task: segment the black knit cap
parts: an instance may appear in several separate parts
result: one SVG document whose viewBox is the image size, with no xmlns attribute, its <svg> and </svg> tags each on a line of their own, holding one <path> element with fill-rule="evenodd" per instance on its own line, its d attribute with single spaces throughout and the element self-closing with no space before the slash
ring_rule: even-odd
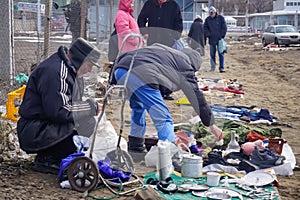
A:
<svg viewBox="0 0 300 200">
<path fill-rule="evenodd" d="M 100 56 L 100 52 L 98 48 L 94 45 L 90 43 L 84 39 L 80 37 L 71 45 L 71 46 L 69 50 L 72 56 L 71 61 L 75 68 L 78 70 L 83 63 L 83 62 L 88 61 L 89 61 L 95 65 L 95 66 L 100 67 L 99 62 Z"/>
<path fill-rule="evenodd" d="M 194 68 L 194 71 L 198 71 L 200 69 L 202 61 L 200 53 L 198 51 L 191 49 L 193 48 L 185 47 L 187 48 L 183 48 L 181 51 L 187 55 L 189 57 L 191 66 Z"/>
</svg>

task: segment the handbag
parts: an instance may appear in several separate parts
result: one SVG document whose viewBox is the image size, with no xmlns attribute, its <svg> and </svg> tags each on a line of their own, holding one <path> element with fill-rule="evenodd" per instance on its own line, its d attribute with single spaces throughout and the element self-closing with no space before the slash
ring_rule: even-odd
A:
<svg viewBox="0 0 300 200">
<path fill-rule="evenodd" d="M 228 53 L 228 49 L 226 41 L 222 38 L 222 40 L 221 38 L 218 42 L 218 49 L 219 53 Z"/>
</svg>

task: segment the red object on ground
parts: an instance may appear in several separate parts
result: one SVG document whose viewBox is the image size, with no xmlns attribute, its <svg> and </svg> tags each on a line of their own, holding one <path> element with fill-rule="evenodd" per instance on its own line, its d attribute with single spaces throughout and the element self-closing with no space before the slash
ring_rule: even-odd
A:
<svg viewBox="0 0 300 200">
<path fill-rule="evenodd" d="M 228 88 L 217 87 L 213 87 L 209 89 L 213 90 L 216 90 L 225 92 L 229 92 L 237 94 L 245 94 L 245 92 L 241 90 L 232 89 Z M 205 88 L 201 88 L 201 90 L 206 91 L 208 91 L 209 90 L 208 86 L 203 87 Z"/>
</svg>

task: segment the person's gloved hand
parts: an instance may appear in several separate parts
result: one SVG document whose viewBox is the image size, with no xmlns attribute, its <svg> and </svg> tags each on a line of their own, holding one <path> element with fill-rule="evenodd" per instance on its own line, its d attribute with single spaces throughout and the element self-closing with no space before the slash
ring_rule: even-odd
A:
<svg viewBox="0 0 300 200">
<path fill-rule="evenodd" d="M 215 135 L 216 139 L 216 141 L 221 141 L 219 140 L 223 139 L 224 136 L 222 130 L 215 125 L 211 125 L 210 128 L 211 132 Z"/>
</svg>

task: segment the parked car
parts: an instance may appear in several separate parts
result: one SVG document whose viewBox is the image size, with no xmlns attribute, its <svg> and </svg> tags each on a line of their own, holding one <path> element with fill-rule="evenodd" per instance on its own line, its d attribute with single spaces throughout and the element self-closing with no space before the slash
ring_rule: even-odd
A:
<svg viewBox="0 0 300 200">
<path fill-rule="evenodd" d="M 288 46 L 291 44 L 300 44 L 300 34 L 294 26 L 290 25 L 271 25 L 273 26 L 269 26 L 262 35 L 262 42 L 263 46 L 266 46 L 273 43 L 279 45 L 277 46 L 283 45 Z"/>
</svg>

